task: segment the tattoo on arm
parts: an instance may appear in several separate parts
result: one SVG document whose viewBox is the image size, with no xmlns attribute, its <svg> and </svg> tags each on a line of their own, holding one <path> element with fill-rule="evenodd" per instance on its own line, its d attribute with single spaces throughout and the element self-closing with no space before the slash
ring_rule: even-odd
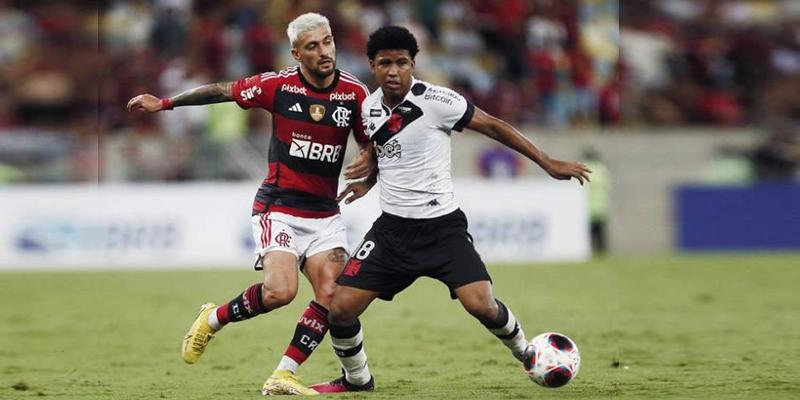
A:
<svg viewBox="0 0 800 400">
<path fill-rule="evenodd" d="M 231 101 L 233 100 L 232 91 L 232 82 L 227 82 L 223 83 L 214 83 L 201 86 L 181 93 L 171 98 L 173 106 L 178 106 L 201 105 Z"/>
</svg>

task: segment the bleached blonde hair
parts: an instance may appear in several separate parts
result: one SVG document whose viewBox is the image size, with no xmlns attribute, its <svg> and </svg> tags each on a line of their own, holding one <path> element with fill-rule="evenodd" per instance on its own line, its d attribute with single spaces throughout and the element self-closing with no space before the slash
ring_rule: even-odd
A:
<svg viewBox="0 0 800 400">
<path fill-rule="evenodd" d="M 322 27 L 328 28 L 329 33 L 331 30 L 329 20 L 323 15 L 316 13 L 306 13 L 299 16 L 289 23 L 287 29 L 287 33 L 291 46 L 294 47 L 301 33 L 307 32 Z"/>
</svg>

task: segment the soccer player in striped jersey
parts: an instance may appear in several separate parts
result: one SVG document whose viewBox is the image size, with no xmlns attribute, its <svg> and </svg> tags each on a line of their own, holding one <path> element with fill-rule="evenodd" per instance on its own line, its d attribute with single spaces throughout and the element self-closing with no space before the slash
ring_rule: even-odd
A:
<svg viewBox="0 0 800 400">
<path fill-rule="evenodd" d="M 451 174 L 450 140 L 453 134 L 467 128 L 477 131 L 517 151 L 536 163 L 555 179 L 577 179 L 582 185 L 590 172 L 583 164 L 550 158 L 511 125 L 482 111 L 453 90 L 415 79 L 413 74 L 418 47 L 415 37 L 404 27 L 390 26 L 379 29 L 370 36 L 367 47 L 371 70 L 380 87 L 362 103 L 362 113 L 368 126 L 367 133 L 374 143 L 378 160 L 378 169 L 364 181 L 349 184 L 340 196 L 350 202 L 364 195 L 379 180 L 381 213 L 337 280 L 338 285 L 328 314 L 332 344 L 345 374 L 333 381 L 310 386 L 320 393 L 373 390 L 374 381 L 368 367 L 359 317 L 375 298 L 390 300 L 420 277 L 434 278 L 446 284 L 453 299 L 458 299 L 464 308 L 504 344 L 518 361 L 522 361 L 527 342 L 521 326 L 508 306 L 495 298 L 490 276 L 475 248 L 467 229 L 467 220 L 456 199 Z"/>
<path fill-rule="evenodd" d="M 328 330 L 327 313 L 335 287 L 335 281 L 346 261 L 346 231 L 335 198 L 349 132 L 353 133 L 363 151 L 345 170 L 345 178 L 365 177 L 375 168 L 374 153 L 365 134 L 360 107 L 369 90 L 357 78 L 335 67 L 335 44 L 327 18 L 314 12 L 298 16 L 289 25 L 287 31 L 297 65 L 278 72 L 267 72 L 233 82 L 209 84 L 163 99 L 147 94 L 136 96 L 128 104 L 128 108 L 154 112 L 184 106 L 234 101 L 243 108 L 261 107 L 273 113 L 273 124 L 268 155 L 269 172 L 256 194 L 252 209 L 252 225 L 259 265 L 263 270 L 263 281 L 252 285 L 226 304 L 218 306 L 212 303 L 205 304 L 183 340 L 182 357 L 189 364 L 196 363 L 216 333 L 229 323 L 243 321 L 286 305 L 295 298 L 298 288 L 298 266 L 314 288 L 314 298 L 299 319 L 294 335 L 277 367 L 262 388 L 264 394 L 317 394 L 298 382 L 295 372 L 316 348 Z"/>
</svg>

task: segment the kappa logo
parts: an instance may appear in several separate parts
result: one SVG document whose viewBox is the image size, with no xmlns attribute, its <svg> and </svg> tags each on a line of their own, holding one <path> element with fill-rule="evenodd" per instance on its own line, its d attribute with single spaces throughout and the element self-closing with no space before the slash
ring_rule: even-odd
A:
<svg viewBox="0 0 800 400">
<path fill-rule="evenodd" d="M 299 103 L 295 103 L 294 105 L 289 108 L 289 111 L 295 112 L 299 112 L 301 113 L 303 111 L 302 108 Z"/>
<path fill-rule="evenodd" d="M 378 158 L 395 158 L 393 157 L 401 158 L 402 146 L 396 139 L 382 145 L 376 145 L 376 151 Z"/>
<path fill-rule="evenodd" d="M 260 95 L 262 93 L 262 89 L 258 86 L 254 86 L 243 90 L 240 93 L 240 97 L 246 100 L 252 100 L 256 95 Z"/>
<path fill-rule="evenodd" d="M 293 139 L 292 140 L 289 151 L 290 156 L 306 159 L 329 162 L 332 163 L 336 163 L 340 156 L 343 145 L 337 145 L 323 144 L 305 140 Z"/>
<path fill-rule="evenodd" d="M 332 117 L 334 121 L 337 125 L 337 127 L 348 127 L 350 120 L 350 116 L 352 112 L 351 110 L 341 106 L 337 106 L 336 110 L 333 112 Z"/>
<path fill-rule="evenodd" d="M 292 93 L 296 94 L 307 95 L 307 90 L 305 87 L 301 87 L 294 85 L 288 84 L 284 84 L 280 87 L 282 92 Z"/>
<path fill-rule="evenodd" d="M 349 101 L 356 100 L 356 94 L 355 92 L 352 92 L 348 93 L 331 93 L 329 97 L 329 101 Z"/>
</svg>

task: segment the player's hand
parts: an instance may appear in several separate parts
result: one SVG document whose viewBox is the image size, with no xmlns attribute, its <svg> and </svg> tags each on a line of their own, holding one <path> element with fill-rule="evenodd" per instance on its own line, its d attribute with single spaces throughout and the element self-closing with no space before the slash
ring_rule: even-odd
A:
<svg viewBox="0 0 800 400">
<path fill-rule="evenodd" d="M 358 155 L 353 158 L 349 164 L 345 167 L 344 176 L 347 179 L 360 179 L 368 177 L 374 170 L 378 166 L 374 156 L 374 149 L 371 145 L 362 149 Z"/>
<path fill-rule="evenodd" d="M 348 204 L 364 196 L 373 186 L 364 181 L 359 181 L 357 182 L 353 182 L 348 184 L 342 192 L 337 196 L 336 201 L 340 202 L 345 198 L 345 204 Z M 351 196 L 347 197 L 349 193 Z"/>
<path fill-rule="evenodd" d="M 127 105 L 127 109 L 130 111 L 134 110 L 138 110 L 146 112 L 156 112 L 162 110 L 161 100 L 153 95 L 147 94 L 142 94 L 132 98 Z"/>
<path fill-rule="evenodd" d="M 584 163 L 554 160 L 552 158 L 545 169 L 551 177 L 560 180 L 568 180 L 575 177 L 582 186 L 586 182 L 590 182 L 589 175 L 592 172 Z"/>
</svg>

